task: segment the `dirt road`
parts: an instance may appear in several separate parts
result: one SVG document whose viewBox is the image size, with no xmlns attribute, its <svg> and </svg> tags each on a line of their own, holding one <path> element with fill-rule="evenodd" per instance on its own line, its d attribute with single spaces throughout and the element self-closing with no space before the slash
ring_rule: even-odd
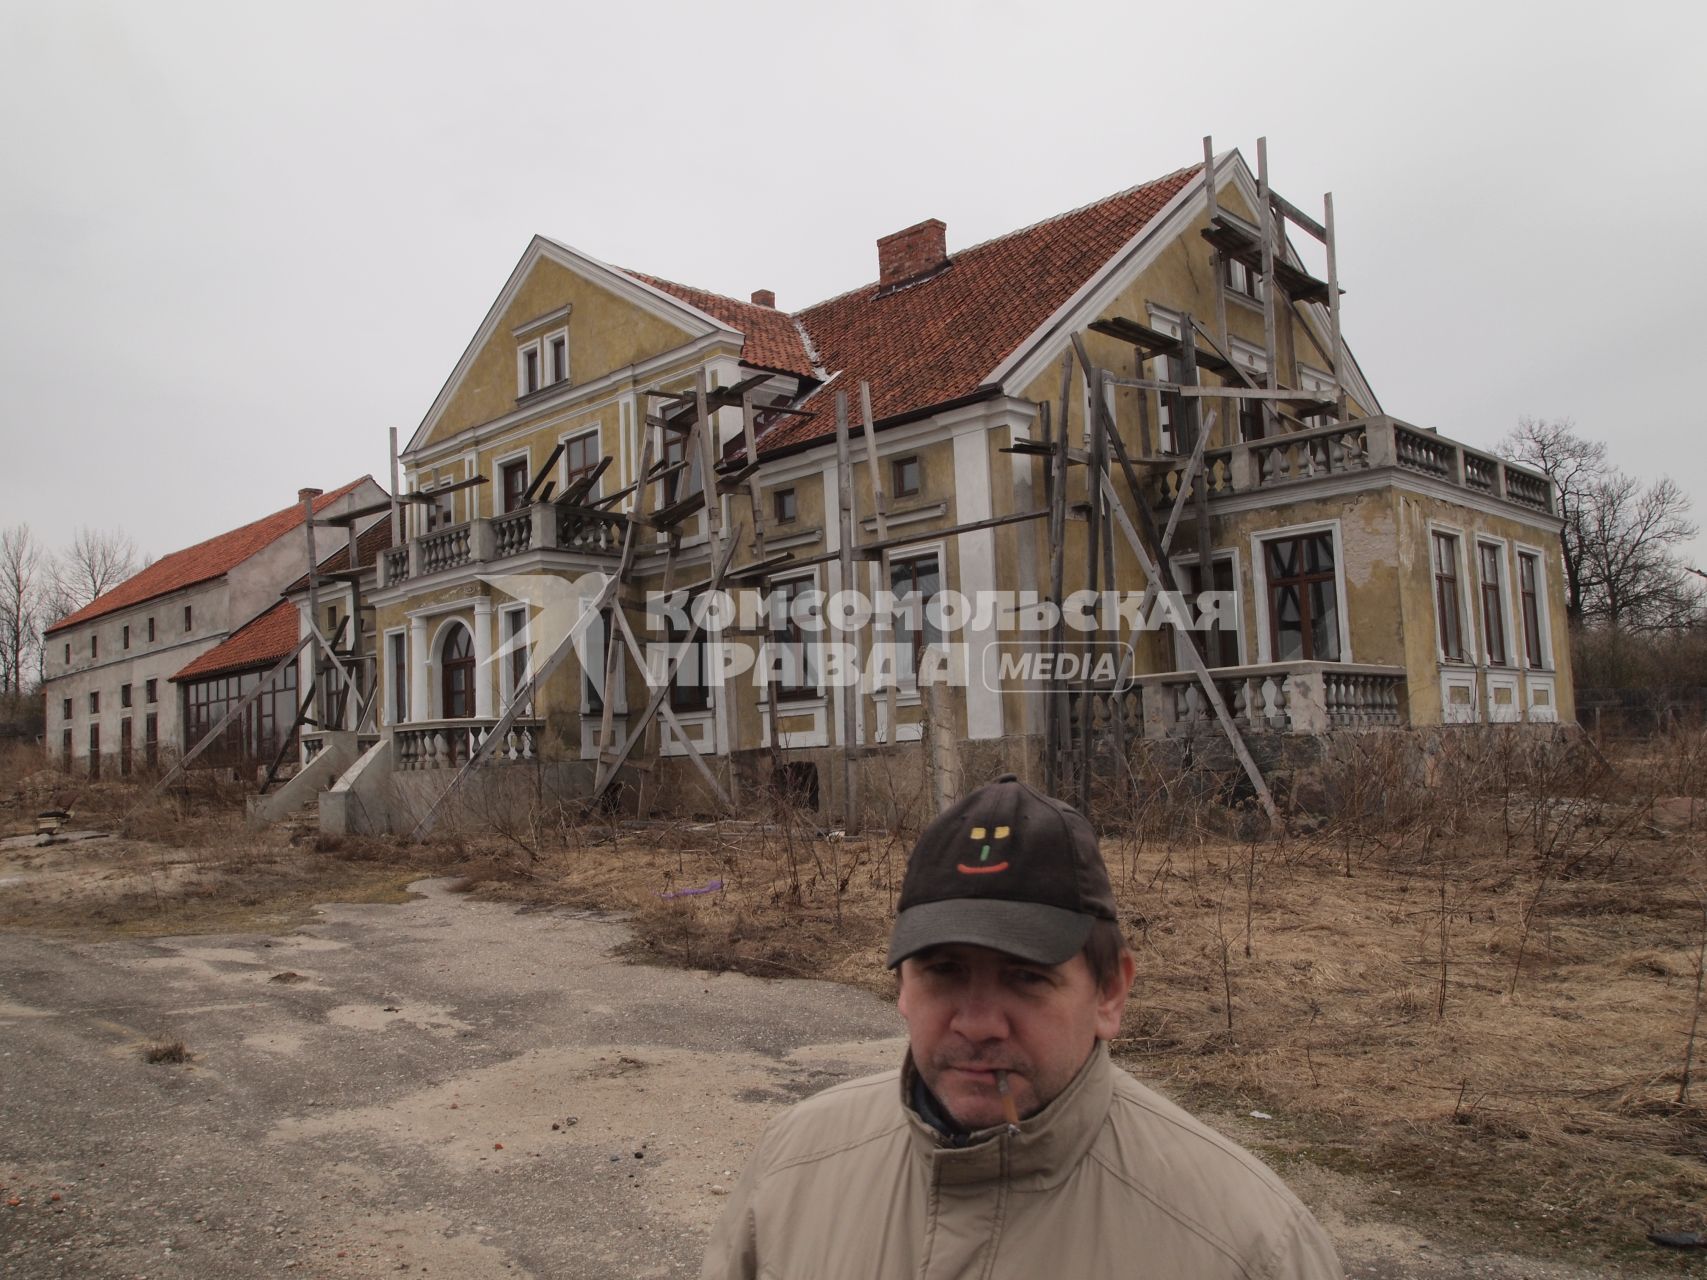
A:
<svg viewBox="0 0 1707 1280">
<path fill-rule="evenodd" d="M 765 1118 L 792 1099 L 899 1060 L 898 1019 L 883 1000 L 840 986 L 634 966 L 610 955 L 624 928 L 593 916 L 475 902 L 426 881 L 406 905 L 326 905 L 313 923 L 285 934 L 89 943 L 0 935 L 0 1202 L 0 1272 L 15 1276 L 178 1277 L 242 1276 L 671 1277 L 694 1275 L 703 1239 Z M 1575 1274 L 1509 1260 L 1444 1257 L 1417 1237 L 1333 1215 L 1331 1185 L 1299 1188 L 1324 1208 L 1354 1276 L 1512 1277 Z M 180 1039 L 193 1055 L 185 1064 L 145 1064 L 143 1046 Z"/>
</svg>

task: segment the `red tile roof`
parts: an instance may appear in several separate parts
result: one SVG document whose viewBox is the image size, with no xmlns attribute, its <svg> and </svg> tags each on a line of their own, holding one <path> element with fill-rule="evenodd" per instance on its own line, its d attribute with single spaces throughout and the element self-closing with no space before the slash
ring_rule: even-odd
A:
<svg viewBox="0 0 1707 1280">
<path fill-rule="evenodd" d="M 790 316 L 776 309 L 738 300 L 637 272 L 626 273 L 687 303 L 744 334 L 742 358 L 747 364 L 808 377 L 815 376 L 798 328 Z"/>
<path fill-rule="evenodd" d="M 218 645 L 202 654 L 169 678 L 176 683 L 272 665 L 296 648 L 299 638 L 299 615 L 296 606 L 287 600 L 281 602 L 234 632 Z"/>
<path fill-rule="evenodd" d="M 836 385 L 854 397 L 861 379 L 870 382 L 874 419 L 880 423 L 968 397 L 983 389 L 984 380 L 1154 218 L 1202 169 L 1198 164 L 1010 234 L 951 254 L 946 268 L 916 284 L 886 290 L 875 282 L 788 316 L 774 310 L 637 273 L 630 273 L 744 333 L 746 363 L 813 377 L 813 363 L 799 330 L 803 327 L 822 371 L 841 374 Z M 834 435 L 833 401 L 820 394 L 807 406 L 819 410 L 813 418 L 781 417 L 760 438 L 765 453 Z"/>
<path fill-rule="evenodd" d="M 950 255 L 948 267 L 918 283 L 886 291 L 873 283 L 799 312 L 823 367 L 841 374 L 837 384 L 855 405 L 860 380 L 870 383 L 874 421 L 888 420 L 966 397 L 980 390 L 985 379 L 1176 196 L 1202 168 L 1196 165 L 1035 225 Z M 784 418 L 761 439 L 761 453 L 834 434 L 833 413 L 821 412 L 811 419 Z M 808 406 L 823 409 L 821 395 Z"/>
<path fill-rule="evenodd" d="M 203 542 L 165 556 L 81 608 L 55 622 L 46 630 L 49 634 L 205 581 L 216 579 L 289 532 L 301 527 L 303 512 L 299 502 L 253 522 Z M 370 481 L 371 476 L 365 476 L 315 499 L 314 509 L 318 513 Z"/>
</svg>

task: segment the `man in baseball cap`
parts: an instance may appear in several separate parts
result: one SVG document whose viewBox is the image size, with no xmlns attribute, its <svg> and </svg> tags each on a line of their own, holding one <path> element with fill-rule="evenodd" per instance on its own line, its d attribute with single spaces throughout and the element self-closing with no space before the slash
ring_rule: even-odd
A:
<svg viewBox="0 0 1707 1280">
<path fill-rule="evenodd" d="M 1115 1276 L 1319 1280 L 1343 1274 L 1319 1224 L 1264 1164 L 1113 1065 L 1105 1043 L 1117 1035 L 1136 966 L 1120 932 L 1115 896 L 1092 828 L 1077 811 L 1007 774 L 966 797 L 927 826 L 909 859 L 889 949 L 910 1048 L 901 1069 L 834 1087 L 771 1122 L 710 1242 L 702 1277 L 962 1277 Z"/>
</svg>

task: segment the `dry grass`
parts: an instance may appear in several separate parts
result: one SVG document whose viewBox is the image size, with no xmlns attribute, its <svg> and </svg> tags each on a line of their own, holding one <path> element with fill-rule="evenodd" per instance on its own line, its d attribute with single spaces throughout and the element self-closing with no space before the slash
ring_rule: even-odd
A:
<svg viewBox="0 0 1707 1280">
<path fill-rule="evenodd" d="M 1520 1251 L 1688 1269 L 1688 1255 L 1659 1255 L 1641 1240 L 1647 1230 L 1707 1228 L 1707 1045 L 1689 1051 L 1707 920 L 1707 831 L 1678 796 L 1707 797 L 1707 735 L 1697 728 L 1633 747 L 1608 765 L 1578 739 L 1470 731 L 1421 740 L 1400 733 L 1361 734 L 1339 758 L 1289 788 L 1299 811 L 1284 838 L 1270 838 L 1230 777 L 1177 773 L 1135 755 L 1126 788 L 1097 809 L 1140 979 L 1116 1050 L 1131 1068 L 1193 1105 L 1218 1115 L 1271 1114 L 1251 1139 L 1276 1163 L 1327 1166 L 1380 1198 L 1380 1215 L 1413 1214 L 1430 1232 Z M 458 875 L 457 887 L 484 895 L 626 912 L 634 922 L 636 959 L 773 976 L 827 978 L 893 993 L 882 957 L 912 833 L 896 831 L 831 842 L 802 814 L 779 802 L 752 804 L 741 821 L 637 823 L 551 812 L 501 833 L 468 829 L 423 847 L 378 840 L 315 841 L 240 830 L 230 806 L 208 801 L 126 809 L 127 829 L 162 841 L 119 841 L 80 906 L 60 905 L 61 924 L 78 909 L 110 929 L 178 932 L 353 892 L 394 893 L 416 874 Z M 16 923 L 52 924 L 47 907 L 16 916 L 17 894 L 2 900 Z"/>
<path fill-rule="evenodd" d="M 182 1040 L 159 1040 L 143 1046 L 141 1053 L 142 1060 L 149 1065 L 170 1064 L 181 1064 L 189 1061 L 192 1055 Z"/>
</svg>

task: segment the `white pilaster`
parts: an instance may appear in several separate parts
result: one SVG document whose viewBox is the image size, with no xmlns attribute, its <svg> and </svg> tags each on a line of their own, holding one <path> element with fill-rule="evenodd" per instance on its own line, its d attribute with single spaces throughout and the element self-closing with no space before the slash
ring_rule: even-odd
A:
<svg viewBox="0 0 1707 1280">
<path fill-rule="evenodd" d="M 474 602 L 474 618 L 473 639 L 475 664 L 474 668 L 475 718 L 486 719 L 494 717 L 494 669 L 492 661 L 493 643 L 492 635 L 493 615 L 492 602 L 489 597 L 475 597 Z"/>
<path fill-rule="evenodd" d="M 422 721 L 430 719 L 427 619 L 423 616 L 410 618 L 407 658 L 409 671 L 409 721 Z"/>
<path fill-rule="evenodd" d="M 999 621 L 993 614 L 982 626 L 969 626 L 964 633 L 967 659 L 967 685 L 964 691 L 967 711 L 967 736 L 972 739 L 990 739 L 1003 737 L 1003 713 L 1000 693 L 986 687 L 986 673 L 997 670 L 995 654 L 989 652 L 997 645 Z M 993 517 L 987 429 L 983 424 L 954 436 L 955 492 L 955 522 L 969 523 Z M 974 618 L 981 610 L 976 606 L 996 590 L 995 530 L 987 529 L 958 534 L 958 580 L 952 585 L 972 602 Z"/>
</svg>

